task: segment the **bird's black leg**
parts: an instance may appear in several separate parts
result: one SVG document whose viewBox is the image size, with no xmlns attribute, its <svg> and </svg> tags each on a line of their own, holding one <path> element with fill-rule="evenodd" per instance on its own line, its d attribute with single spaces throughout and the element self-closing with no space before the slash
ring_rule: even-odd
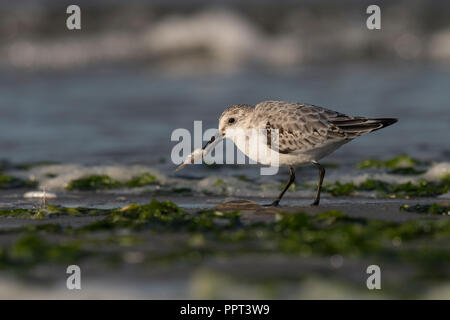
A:
<svg viewBox="0 0 450 320">
<path fill-rule="evenodd" d="M 264 205 L 267 206 L 278 206 L 279 203 L 284 194 L 295 180 L 295 172 L 293 168 L 294 167 L 290 167 L 289 174 L 290 174 L 289 179 L 287 183 L 282 191 L 274 202 L 268 205 Z"/>
<path fill-rule="evenodd" d="M 315 167 L 319 169 L 319 180 L 318 187 L 315 199 L 313 203 L 311 205 L 315 206 L 319 204 L 320 198 L 321 189 L 323 181 L 325 174 L 325 169 L 317 162 L 313 161 L 312 163 Z"/>
</svg>

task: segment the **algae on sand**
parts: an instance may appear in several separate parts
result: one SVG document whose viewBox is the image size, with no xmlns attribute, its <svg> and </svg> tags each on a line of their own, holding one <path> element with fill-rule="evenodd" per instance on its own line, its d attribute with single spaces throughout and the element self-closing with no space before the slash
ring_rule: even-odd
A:
<svg viewBox="0 0 450 320">
<path fill-rule="evenodd" d="M 450 215 L 450 205 L 441 204 L 435 203 L 431 203 L 433 204 L 418 204 L 411 206 L 412 205 L 405 204 L 400 206 L 400 210 L 403 211 L 419 213 L 435 215 Z"/>
<path fill-rule="evenodd" d="M 242 224 L 240 212 L 223 212 L 212 210 L 200 211 L 193 213 L 186 212 L 171 202 L 153 200 L 150 204 L 142 205 L 130 205 L 120 209 L 113 209 L 100 220 L 78 228 L 71 228 L 71 235 L 108 231 L 130 229 L 138 232 L 148 230 L 154 232 L 166 234 L 183 232 L 196 234 L 202 232 L 210 244 L 220 246 L 225 243 L 238 242 L 242 245 L 239 250 L 227 254 L 240 254 L 244 252 L 273 252 L 322 255 L 335 254 L 355 254 L 363 256 L 370 254 L 386 254 L 395 255 L 390 243 L 395 239 L 399 239 L 403 241 L 423 239 L 441 236 L 450 235 L 450 221 L 413 221 L 402 223 L 390 222 L 361 218 L 352 218 L 337 210 L 325 211 L 315 215 L 311 215 L 301 212 L 295 214 L 279 212 L 276 221 L 269 223 L 256 222 L 248 224 Z M 396 252 L 397 257 L 401 259 L 401 252 Z M 248 244 L 260 242 L 256 247 Z M 85 209 L 86 213 L 91 209 Z"/>
<path fill-rule="evenodd" d="M 155 176 L 151 174 L 147 173 L 137 176 L 133 178 L 125 184 L 128 187 L 132 188 L 136 187 L 140 187 L 149 185 L 158 184 L 159 182 Z"/>
<path fill-rule="evenodd" d="M 356 191 L 377 191 L 379 196 L 407 198 L 410 197 L 431 197 L 444 194 L 450 191 L 450 179 L 445 178 L 438 182 L 430 182 L 422 179 L 415 183 L 411 182 L 408 182 L 400 184 L 393 184 L 379 180 L 367 179 L 359 184 L 356 184 L 352 182 L 346 183 L 341 183 L 338 181 L 334 183 L 325 183 L 323 186 L 323 191 L 328 192 L 335 196 L 350 195 Z"/>
<path fill-rule="evenodd" d="M 148 173 L 146 173 L 141 175 L 133 177 L 132 179 L 124 183 L 116 180 L 107 175 L 94 175 L 88 176 L 73 180 L 69 183 L 66 189 L 72 191 L 72 190 L 85 191 L 105 190 L 116 189 L 125 187 L 132 188 L 145 186 L 149 185 L 158 184 L 159 182 L 155 176 Z"/>
<path fill-rule="evenodd" d="M 88 191 L 103 190 L 119 188 L 123 185 L 121 183 L 113 179 L 107 175 L 92 175 L 77 179 L 71 181 L 65 189 L 69 190 Z"/>
<path fill-rule="evenodd" d="M 384 160 L 367 159 L 360 161 L 357 165 L 357 169 L 380 168 L 398 169 L 405 168 L 411 168 L 417 165 L 424 164 L 424 163 L 405 154 L 400 155 L 387 160 L 382 161 Z"/>
<path fill-rule="evenodd" d="M 36 182 L 28 180 L 24 180 L 19 178 L 8 175 L 5 175 L 0 173 L 0 190 L 3 189 L 24 188 L 29 188 L 34 187 L 38 184 Z"/>
<path fill-rule="evenodd" d="M 74 261 L 78 261 L 86 255 L 81 249 L 80 245 L 72 241 L 68 243 L 59 243 L 53 244 L 46 241 L 33 232 L 27 232 L 21 237 L 9 248 L 0 248 L 0 268 L 4 268 L 9 266 L 15 269 L 16 272 L 22 272 L 24 268 L 29 268 L 41 264 L 56 263 L 69 264 Z"/>
<path fill-rule="evenodd" d="M 331 256 L 339 255 L 346 261 L 353 259 L 364 261 L 373 260 L 388 264 L 403 264 L 419 270 L 419 275 L 432 275 L 439 280 L 447 276 L 450 255 L 445 245 L 450 237 L 450 223 L 449 219 L 429 220 L 419 219 L 403 222 L 393 222 L 351 217 L 340 211 L 334 210 L 323 211 L 313 215 L 304 212 L 288 213 L 278 210 L 270 220 L 249 219 L 238 211 L 228 212 L 213 210 L 186 211 L 169 201 L 153 201 L 143 205 L 134 204 L 119 208 L 96 211 L 96 221 L 76 226 L 53 223 L 33 225 L 2 232 L 17 238 L 16 242 L 0 242 L 0 269 L 26 273 L 34 267 L 50 263 L 67 264 L 79 264 L 94 257 L 98 268 L 119 268 L 130 260 L 124 256 L 124 252 L 138 253 L 143 269 L 161 267 L 165 269 L 182 264 L 187 268 L 199 266 L 216 258 L 232 261 L 249 256 L 260 257 L 281 256 L 285 259 L 327 259 Z M 70 219 L 81 220 L 90 214 L 95 209 L 85 208 L 72 209 L 50 206 L 46 209 L 57 215 L 75 215 Z M 273 279 L 283 279 L 283 274 L 276 274 Z M 26 209 L 21 209 L 20 214 L 28 213 Z"/>
</svg>

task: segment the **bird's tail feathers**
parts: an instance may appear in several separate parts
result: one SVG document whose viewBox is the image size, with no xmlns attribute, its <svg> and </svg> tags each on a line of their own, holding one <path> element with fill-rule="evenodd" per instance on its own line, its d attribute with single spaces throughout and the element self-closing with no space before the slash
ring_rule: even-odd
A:
<svg viewBox="0 0 450 320">
<path fill-rule="evenodd" d="M 356 136 L 364 134 L 378 130 L 396 123 L 399 119 L 391 118 L 378 118 L 374 119 L 362 118 L 352 118 L 354 119 L 349 119 L 334 121 L 333 122 L 337 127 L 346 133 L 356 135 Z"/>
</svg>

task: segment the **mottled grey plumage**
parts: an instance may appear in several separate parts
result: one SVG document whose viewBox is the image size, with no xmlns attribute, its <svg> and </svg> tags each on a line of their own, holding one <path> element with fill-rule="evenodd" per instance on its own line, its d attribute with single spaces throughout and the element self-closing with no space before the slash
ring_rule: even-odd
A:
<svg viewBox="0 0 450 320">
<path fill-rule="evenodd" d="M 266 101 L 260 103 L 256 106 L 252 115 L 253 119 L 252 123 L 258 128 L 270 130 L 274 129 L 278 130 L 279 136 L 279 141 L 278 152 L 284 154 L 302 152 L 313 149 L 317 147 L 336 142 L 348 142 L 356 137 L 379 129 L 395 122 L 395 119 L 370 119 L 363 117 L 356 117 L 350 116 L 321 107 L 296 102 Z"/>
</svg>

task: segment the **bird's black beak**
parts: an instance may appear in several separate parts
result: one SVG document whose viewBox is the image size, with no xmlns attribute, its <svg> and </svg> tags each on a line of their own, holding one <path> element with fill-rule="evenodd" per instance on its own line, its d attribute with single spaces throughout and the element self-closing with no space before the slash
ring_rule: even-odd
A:
<svg viewBox="0 0 450 320">
<path fill-rule="evenodd" d="M 207 146 L 208 146 L 215 141 L 216 137 L 217 136 L 212 136 L 212 138 L 204 145 L 202 149 L 205 150 Z"/>
<path fill-rule="evenodd" d="M 219 131 L 207 142 L 201 150 L 199 149 L 194 150 L 186 159 L 184 163 L 179 166 L 175 171 L 178 171 L 195 162 L 197 158 L 201 159 L 210 153 L 219 142 L 224 139 L 225 135 L 226 134 L 223 134 Z"/>
<path fill-rule="evenodd" d="M 211 151 L 220 141 L 224 139 L 224 137 L 226 136 L 219 131 L 213 136 L 212 136 L 210 140 L 206 143 L 202 149 L 204 150 L 204 156 L 208 155 Z"/>
</svg>

